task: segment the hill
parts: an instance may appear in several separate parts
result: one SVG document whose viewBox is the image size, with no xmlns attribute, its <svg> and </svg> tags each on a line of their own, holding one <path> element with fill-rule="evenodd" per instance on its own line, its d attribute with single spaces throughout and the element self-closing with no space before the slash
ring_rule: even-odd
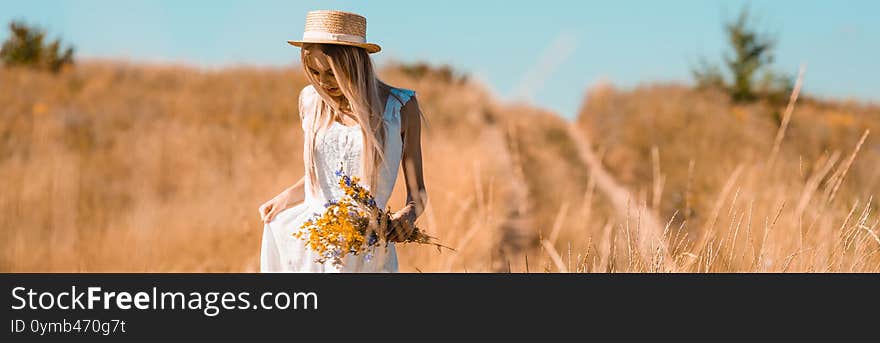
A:
<svg viewBox="0 0 880 343">
<path fill-rule="evenodd" d="M 480 85 L 438 68 L 389 65 L 380 72 L 383 80 L 395 86 L 415 89 L 428 121 L 422 140 L 429 205 L 418 223 L 457 251 L 452 253 L 419 246 L 400 247 L 401 271 L 675 271 L 786 270 L 878 271 L 876 227 L 870 195 L 878 191 L 877 147 L 870 138 L 853 154 L 865 128 L 877 132 L 878 109 L 861 105 L 816 101 L 799 103 L 774 165 L 764 163 L 778 127 L 778 109 L 759 104 L 745 107 L 728 104 L 721 95 L 696 92 L 674 85 L 643 86 L 627 92 L 609 88 L 590 90 L 576 124 L 540 109 L 498 102 Z M 262 228 L 256 207 L 302 176 L 302 136 L 296 113 L 297 93 L 307 83 L 298 69 L 244 68 L 209 70 L 180 66 L 127 64 L 113 61 L 88 61 L 58 75 L 18 69 L 0 69 L 0 214 L 0 271 L 257 271 Z M 401 177 L 390 203 L 396 208 L 404 199 Z"/>
</svg>

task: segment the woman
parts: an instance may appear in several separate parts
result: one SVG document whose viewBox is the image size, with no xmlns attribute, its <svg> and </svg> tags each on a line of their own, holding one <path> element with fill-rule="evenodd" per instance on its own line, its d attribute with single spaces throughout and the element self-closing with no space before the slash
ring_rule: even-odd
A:
<svg viewBox="0 0 880 343">
<path fill-rule="evenodd" d="M 423 210 L 426 199 L 422 170 L 420 139 L 420 120 L 422 116 L 414 91 L 392 87 L 376 79 L 369 54 L 381 51 L 378 45 L 366 42 L 366 19 L 356 14 L 338 11 L 313 11 L 308 13 L 303 40 L 287 42 L 301 48 L 302 64 L 310 84 L 299 95 L 299 112 L 304 132 L 304 151 L 305 176 L 259 208 L 264 225 L 261 255 L 261 272 L 397 272 L 398 266 L 394 242 L 405 236 Z M 337 183 L 335 172 L 341 167 L 347 174 L 359 176 L 374 195 L 378 206 L 385 209 L 396 179 L 398 168 L 402 163 L 407 189 L 407 204 L 392 215 L 392 224 L 396 231 L 391 233 L 387 248 L 378 248 L 373 255 L 347 254 L 340 268 L 328 263 L 315 263 L 318 254 L 292 235 L 307 218 L 322 211 L 326 202 L 340 198 L 344 193 Z"/>
</svg>

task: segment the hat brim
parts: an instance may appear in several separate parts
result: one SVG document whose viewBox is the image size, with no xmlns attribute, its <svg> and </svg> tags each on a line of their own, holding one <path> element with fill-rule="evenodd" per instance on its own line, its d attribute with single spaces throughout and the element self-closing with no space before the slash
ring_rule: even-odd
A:
<svg viewBox="0 0 880 343">
<path fill-rule="evenodd" d="M 316 44 L 328 44 L 343 45 L 360 47 L 365 49 L 369 54 L 376 53 L 382 50 L 379 45 L 371 43 L 358 43 L 341 41 L 321 40 L 310 40 L 306 41 L 300 40 L 288 40 L 287 42 L 291 45 L 296 46 L 301 48 L 303 44 L 313 43 Z"/>
</svg>

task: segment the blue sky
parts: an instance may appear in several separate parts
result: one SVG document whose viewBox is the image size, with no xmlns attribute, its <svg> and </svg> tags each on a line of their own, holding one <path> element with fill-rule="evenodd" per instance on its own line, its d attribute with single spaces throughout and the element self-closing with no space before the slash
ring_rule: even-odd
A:
<svg viewBox="0 0 880 343">
<path fill-rule="evenodd" d="M 35 0 L 0 2 L 0 21 L 4 23 L 17 18 L 39 25 L 77 47 L 77 56 L 115 58 L 138 61 L 178 62 L 215 67 L 236 64 L 280 66 L 298 63 L 298 49 L 287 45 L 284 40 L 301 36 L 306 11 L 314 9 L 339 9 L 357 12 L 368 18 L 368 39 L 383 46 L 383 51 L 373 56 L 379 64 L 392 60 L 450 64 L 487 83 L 499 98 L 525 100 L 570 118 L 575 115 L 587 88 L 603 79 L 625 89 L 643 82 L 666 81 L 690 82 L 690 68 L 702 55 L 716 62 L 725 48 L 722 24 L 725 19 L 734 17 L 743 4 L 748 4 L 761 27 L 775 34 L 779 41 L 775 69 L 796 74 L 799 64 L 806 63 L 805 91 L 822 96 L 880 102 L 880 19 L 880 1 L 724 1 L 720 0 L 622 1 L 377 1 L 168 1 Z M 0 40 L 9 36 L 4 28 Z"/>
</svg>

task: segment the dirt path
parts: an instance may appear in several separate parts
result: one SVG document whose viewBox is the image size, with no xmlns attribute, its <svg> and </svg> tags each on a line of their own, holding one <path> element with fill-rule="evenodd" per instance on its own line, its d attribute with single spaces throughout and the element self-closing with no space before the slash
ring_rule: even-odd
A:
<svg viewBox="0 0 880 343">
<path fill-rule="evenodd" d="M 651 261 L 651 256 L 663 256 L 661 262 L 665 270 L 670 271 L 674 267 L 667 248 L 667 243 L 663 236 L 665 225 L 656 216 L 653 212 L 647 209 L 640 210 L 636 198 L 629 190 L 619 184 L 603 166 L 601 162 L 592 150 L 588 140 L 583 131 L 575 124 L 569 124 L 568 129 L 569 135 L 574 142 L 579 154 L 580 159 L 589 170 L 598 190 L 605 195 L 620 218 L 624 220 L 631 220 L 633 216 L 637 216 L 638 220 L 637 224 L 638 234 L 636 238 L 643 262 L 651 264 L 655 262 Z"/>
</svg>

